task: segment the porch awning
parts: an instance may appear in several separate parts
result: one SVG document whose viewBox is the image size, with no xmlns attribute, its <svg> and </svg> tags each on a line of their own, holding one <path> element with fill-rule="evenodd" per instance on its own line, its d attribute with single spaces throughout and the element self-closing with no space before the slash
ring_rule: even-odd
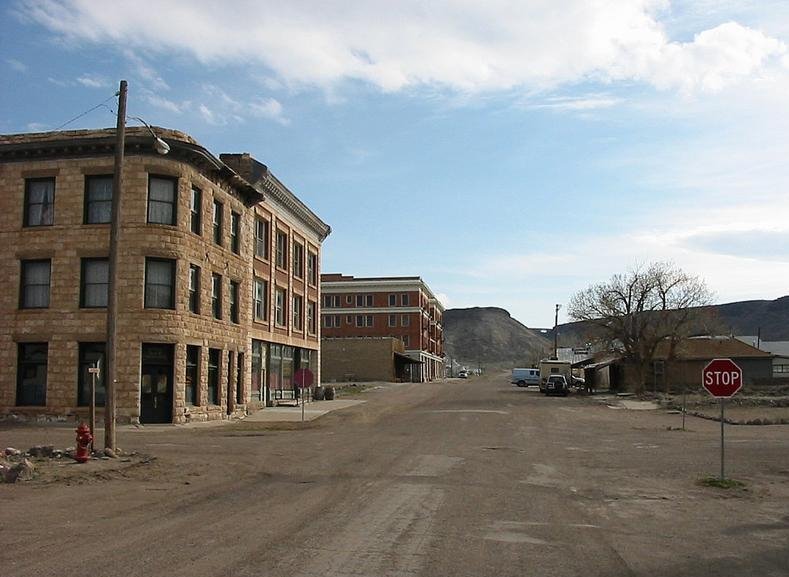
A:
<svg viewBox="0 0 789 577">
<path fill-rule="evenodd" d="M 404 354 L 398 352 L 394 352 L 395 359 L 405 363 L 406 364 L 423 364 L 423 361 L 415 359 Z"/>
</svg>

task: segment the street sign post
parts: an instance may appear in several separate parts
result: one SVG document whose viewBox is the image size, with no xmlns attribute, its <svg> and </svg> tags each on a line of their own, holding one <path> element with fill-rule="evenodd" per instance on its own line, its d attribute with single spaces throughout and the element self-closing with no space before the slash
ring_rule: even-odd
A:
<svg viewBox="0 0 789 577">
<path fill-rule="evenodd" d="M 305 414 L 304 416 L 306 398 L 305 396 L 312 385 L 314 379 L 312 371 L 309 369 L 303 368 L 296 371 L 294 375 L 294 383 L 301 389 L 300 392 L 302 411 L 302 423 L 304 420 Z"/>
<path fill-rule="evenodd" d="M 720 399 L 721 454 L 720 471 L 720 481 L 724 480 L 724 449 L 725 399 L 733 397 L 741 388 L 743 383 L 742 370 L 733 360 L 726 358 L 718 358 L 709 362 L 702 371 L 702 386 L 714 397 Z"/>
</svg>

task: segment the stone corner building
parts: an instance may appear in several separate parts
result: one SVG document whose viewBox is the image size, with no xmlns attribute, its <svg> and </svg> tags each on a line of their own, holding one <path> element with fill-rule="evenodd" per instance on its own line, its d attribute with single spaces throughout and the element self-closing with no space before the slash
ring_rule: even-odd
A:
<svg viewBox="0 0 789 577">
<path fill-rule="evenodd" d="M 320 249 L 331 229 L 262 165 L 247 154 L 214 156 L 185 133 L 154 128 L 170 147 L 168 155 L 157 155 L 148 129 L 127 129 L 119 244 L 117 407 L 119 422 L 175 422 L 232 418 L 262 407 L 277 398 L 294 396 L 293 373 L 301 367 L 319 371 Z M 108 266 L 115 132 L 109 129 L 0 136 L 0 327 L 0 416 L 12 414 L 35 419 L 80 416 L 88 411 L 91 374 L 88 369 L 104 362 L 107 333 Z M 105 366 L 97 381 L 97 405 L 103 405 Z"/>
</svg>

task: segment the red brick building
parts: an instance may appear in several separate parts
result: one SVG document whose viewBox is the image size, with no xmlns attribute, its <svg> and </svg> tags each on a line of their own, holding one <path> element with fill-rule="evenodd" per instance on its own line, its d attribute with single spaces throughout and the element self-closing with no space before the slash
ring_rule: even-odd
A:
<svg viewBox="0 0 789 577">
<path fill-rule="evenodd" d="M 410 380 L 420 382 L 443 377 L 444 338 L 442 325 L 444 308 L 421 277 L 381 277 L 357 278 L 340 274 L 321 274 L 322 307 L 321 316 L 323 338 L 395 337 L 402 340 L 406 355 L 421 363 L 411 365 Z"/>
</svg>

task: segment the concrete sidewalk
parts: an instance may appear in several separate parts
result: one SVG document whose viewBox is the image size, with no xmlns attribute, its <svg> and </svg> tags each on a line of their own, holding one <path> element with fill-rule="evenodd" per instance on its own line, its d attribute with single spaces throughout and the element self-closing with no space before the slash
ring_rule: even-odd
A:
<svg viewBox="0 0 789 577">
<path fill-rule="evenodd" d="M 268 407 L 255 412 L 241 419 L 232 421 L 225 421 L 229 423 L 238 422 L 300 422 L 302 418 L 302 407 L 300 406 L 282 406 Z M 330 412 L 358 405 L 367 402 L 363 400 L 341 400 L 321 401 L 308 402 L 304 407 L 304 421 L 311 421 Z"/>
</svg>

